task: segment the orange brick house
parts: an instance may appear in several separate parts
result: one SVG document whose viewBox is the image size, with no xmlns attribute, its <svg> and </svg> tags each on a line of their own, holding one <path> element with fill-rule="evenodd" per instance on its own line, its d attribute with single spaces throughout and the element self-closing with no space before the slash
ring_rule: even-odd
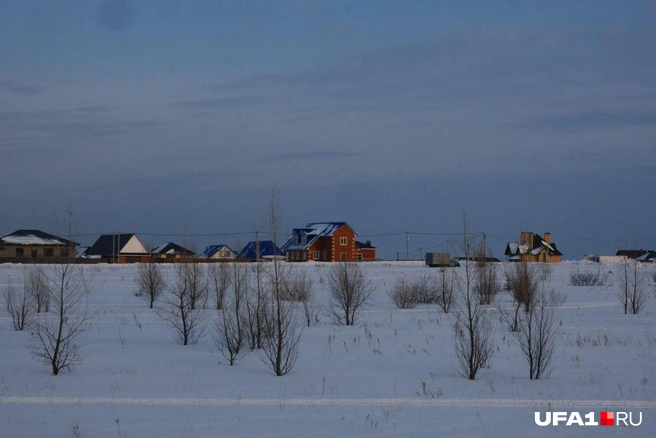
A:
<svg viewBox="0 0 656 438">
<path fill-rule="evenodd" d="M 521 232 L 520 238 L 520 242 L 508 242 L 505 253 L 509 261 L 541 262 L 544 263 L 557 263 L 562 261 L 562 253 L 557 249 L 556 244 L 552 242 L 551 233 L 546 233 L 542 236 L 529 232 Z"/>
<path fill-rule="evenodd" d="M 377 256 L 376 251 L 377 251 L 376 247 L 372 246 L 371 241 L 367 240 L 366 242 L 355 241 L 356 247 L 356 257 L 358 261 L 375 261 Z"/>
<path fill-rule="evenodd" d="M 292 236 L 282 248 L 289 262 L 301 262 L 310 260 L 331 262 L 342 261 L 352 262 L 357 261 L 356 234 L 346 222 L 322 222 L 308 224 L 303 228 L 293 229 Z"/>
</svg>

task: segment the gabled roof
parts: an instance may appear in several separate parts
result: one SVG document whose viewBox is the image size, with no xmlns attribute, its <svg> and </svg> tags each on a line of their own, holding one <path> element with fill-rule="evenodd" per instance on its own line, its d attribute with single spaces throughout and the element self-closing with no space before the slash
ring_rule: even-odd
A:
<svg viewBox="0 0 656 438">
<path fill-rule="evenodd" d="M 364 243 L 359 241 L 355 241 L 356 248 L 359 249 L 376 249 L 376 247 L 372 246 L 370 242 L 366 242 Z"/>
<path fill-rule="evenodd" d="M 77 258 L 81 258 L 85 256 L 87 252 L 90 247 L 88 246 L 79 246 L 77 249 L 75 257 Z"/>
<path fill-rule="evenodd" d="M 172 242 L 166 242 L 151 250 L 150 253 L 153 254 L 166 254 L 170 255 L 177 254 L 192 256 L 196 254 L 192 251 L 183 247 Z"/>
<path fill-rule="evenodd" d="M 39 230 L 31 230 L 21 229 L 1 237 L 0 238 L 1 243 L 15 245 L 55 245 L 76 246 L 80 244 Z"/>
<path fill-rule="evenodd" d="M 549 243 L 541 236 L 532 232 L 531 238 L 532 242 L 510 242 L 508 243 L 504 253 L 506 256 L 513 257 L 522 255 L 530 252 L 533 255 L 539 255 L 543 250 L 547 250 L 550 255 L 562 256 L 563 255 L 557 248 L 555 243 Z M 532 245 L 528 244 L 532 243 Z"/>
<path fill-rule="evenodd" d="M 101 235 L 87 252 L 87 256 L 97 256 L 104 257 L 119 254 L 120 252 L 131 239 L 136 236 L 134 233 L 123 233 L 119 234 L 109 234 Z"/>
<path fill-rule="evenodd" d="M 637 261 L 645 262 L 649 261 L 656 260 L 656 252 L 652 250 L 648 251 L 644 254 L 636 258 Z"/>
<path fill-rule="evenodd" d="M 281 256 L 285 256 L 282 250 L 276 246 L 274 242 L 269 240 L 270 241 L 260 241 L 259 246 L 260 258 L 268 257 Z M 247 243 L 245 247 L 241 250 L 237 257 L 237 258 L 242 259 L 257 259 L 256 251 L 257 247 L 255 240 Z"/>
<path fill-rule="evenodd" d="M 200 258 L 210 258 L 212 257 L 221 250 L 225 248 L 227 248 L 230 252 L 235 253 L 228 245 L 222 244 L 218 244 L 220 245 L 212 245 L 208 246 L 205 250 L 199 257 Z"/>
<path fill-rule="evenodd" d="M 637 259 L 642 256 L 649 253 L 651 251 L 647 250 L 642 249 L 638 250 L 618 250 L 616 254 L 616 255 L 621 256 L 625 256 L 632 259 Z"/>
<path fill-rule="evenodd" d="M 298 228 L 294 229 L 292 238 L 285 243 L 282 248 L 284 250 L 307 250 L 319 237 L 329 237 L 333 235 L 336 230 L 343 226 L 347 227 L 357 236 L 354 230 L 345 222 L 320 222 L 318 223 L 309 223 L 303 228 Z M 305 234 L 305 243 L 297 243 L 297 237 L 303 236 Z"/>
</svg>

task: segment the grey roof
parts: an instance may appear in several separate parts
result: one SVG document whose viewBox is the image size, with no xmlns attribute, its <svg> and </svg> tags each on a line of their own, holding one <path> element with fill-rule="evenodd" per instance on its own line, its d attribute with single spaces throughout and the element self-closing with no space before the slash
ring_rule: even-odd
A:
<svg viewBox="0 0 656 438">
<path fill-rule="evenodd" d="M 12 233 L 0 237 L 0 242 L 5 244 L 22 245 L 46 245 L 77 246 L 79 243 L 72 241 L 47 233 L 37 230 L 20 229 Z"/>
</svg>

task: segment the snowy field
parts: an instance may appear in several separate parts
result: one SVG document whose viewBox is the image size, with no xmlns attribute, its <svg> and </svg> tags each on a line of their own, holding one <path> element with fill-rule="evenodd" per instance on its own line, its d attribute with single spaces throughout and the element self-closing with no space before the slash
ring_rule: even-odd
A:
<svg viewBox="0 0 656 438">
<path fill-rule="evenodd" d="M 443 313 L 438 306 L 420 306 L 409 311 L 396 308 L 387 293 L 399 277 L 413 278 L 437 272 L 417 262 L 376 262 L 361 265 L 377 290 L 355 326 L 336 326 L 323 314 L 318 325 L 303 329 L 297 364 L 290 374 L 277 378 L 255 350 L 245 356 L 231 368 L 216 347 L 210 324 L 201 342 L 188 346 L 177 345 L 168 326 L 136 295 L 136 265 L 91 265 L 83 267 L 92 289 L 87 302 L 93 315 L 91 328 L 84 336 L 84 361 L 72 371 L 54 377 L 46 366 L 32 358 L 26 346 L 31 340 L 30 331 L 15 332 L 2 304 L 0 323 L 0 437 L 253 437 L 414 436 L 485 437 L 604 436 L 656 437 L 656 302 L 651 271 L 645 283 L 651 298 L 640 315 L 624 315 L 617 298 L 617 265 L 603 264 L 603 270 L 610 273 L 605 287 L 570 287 L 569 276 L 576 269 L 596 270 L 598 265 L 569 261 L 554 266 L 548 280 L 549 287 L 567 296 L 566 302 L 555 311 L 559 330 L 553 371 L 548 379 L 529 381 L 528 368 L 512 335 L 500 322 L 496 309 L 487 309 L 494 324 L 495 353 L 490 364 L 475 381 L 466 380 L 459 372 L 453 348 L 453 315 Z M 581 412 L 624 411 L 643 414 L 640 427 L 536 426 L 534 412 L 573 411 Z M 325 276 L 332 265 L 317 263 L 295 264 L 294 269 L 310 275 L 318 304 L 324 307 L 328 304 Z M 0 265 L 0 284 L 22 284 L 23 271 L 30 266 Z M 174 267 L 163 266 L 170 278 Z M 510 297 L 503 293 L 497 298 L 506 302 Z"/>
</svg>

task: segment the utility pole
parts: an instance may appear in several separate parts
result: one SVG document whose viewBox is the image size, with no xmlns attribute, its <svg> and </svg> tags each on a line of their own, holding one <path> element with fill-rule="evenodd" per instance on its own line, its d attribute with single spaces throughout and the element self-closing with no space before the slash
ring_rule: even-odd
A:
<svg viewBox="0 0 656 438">
<path fill-rule="evenodd" d="M 407 230 L 406 233 L 406 260 L 409 261 L 409 236 Z"/>
<path fill-rule="evenodd" d="M 420 245 L 419 250 L 419 259 L 421 262 L 422 258 L 422 248 Z"/>
</svg>

